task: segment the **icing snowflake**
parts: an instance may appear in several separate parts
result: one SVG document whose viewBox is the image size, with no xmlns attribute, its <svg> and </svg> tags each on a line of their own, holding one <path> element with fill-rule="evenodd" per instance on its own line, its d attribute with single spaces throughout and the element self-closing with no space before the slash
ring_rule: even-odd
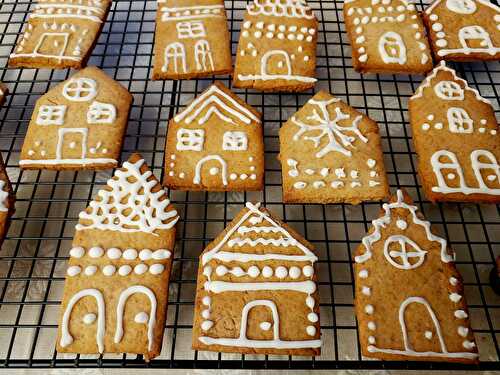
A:
<svg viewBox="0 0 500 375">
<path fill-rule="evenodd" d="M 173 228 L 178 219 L 177 212 L 173 210 L 167 210 L 170 203 L 169 198 L 161 199 L 166 194 L 163 188 L 153 193 L 153 189 L 158 183 L 156 179 L 149 179 L 152 175 L 152 171 L 141 172 L 140 168 L 145 163 L 142 159 L 134 163 L 125 162 L 122 169 L 116 171 L 115 176 L 108 181 L 107 185 L 111 190 L 102 189 L 98 193 L 98 198 L 90 203 L 90 212 L 82 211 L 79 216 L 81 220 L 91 221 L 90 224 L 81 224 L 76 225 L 76 230 L 94 229 L 118 231 L 123 232 L 144 232 L 153 234 L 156 230 Z"/>
<path fill-rule="evenodd" d="M 356 139 L 355 137 L 345 133 L 351 133 L 367 144 L 368 140 L 359 130 L 358 125 L 362 118 L 361 114 L 355 118 L 350 126 L 343 126 L 339 124 L 340 121 L 349 119 L 350 115 L 343 113 L 339 107 L 335 107 L 335 116 L 333 119 L 327 107 L 331 104 L 339 100 L 334 98 L 326 101 L 322 101 L 310 100 L 309 103 L 317 106 L 322 114 L 318 113 L 317 109 L 313 109 L 313 114 L 306 117 L 306 120 L 310 122 L 309 125 L 292 116 L 292 121 L 300 128 L 293 138 L 296 141 L 307 132 L 319 133 L 318 135 L 310 136 L 305 135 L 303 138 L 313 142 L 316 148 L 320 147 L 321 140 L 326 137 L 328 141 L 326 145 L 321 148 L 316 154 L 316 158 L 320 158 L 332 151 L 341 153 L 347 156 L 351 156 L 351 152 L 348 147 L 354 148 L 353 143 Z"/>
</svg>

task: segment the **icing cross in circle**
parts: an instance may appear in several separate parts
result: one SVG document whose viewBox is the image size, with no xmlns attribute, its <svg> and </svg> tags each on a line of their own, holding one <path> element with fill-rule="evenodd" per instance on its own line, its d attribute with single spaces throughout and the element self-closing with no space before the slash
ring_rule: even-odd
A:
<svg viewBox="0 0 500 375">
<path fill-rule="evenodd" d="M 403 235 L 393 235 L 386 239 L 384 246 L 384 254 L 389 263 L 397 268 L 407 270 L 419 267 L 423 262 L 427 251 L 423 251 L 414 241 Z M 394 243 L 398 245 L 398 250 L 390 250 L 390 246 Z M 407 245 L 414 250 L 415 251 L 407 251 Z M 410 261 L 413 257 L 416 261 L 413 263 Z M 395 260 L 400 258 L 400 262 Z"/>
</svg>

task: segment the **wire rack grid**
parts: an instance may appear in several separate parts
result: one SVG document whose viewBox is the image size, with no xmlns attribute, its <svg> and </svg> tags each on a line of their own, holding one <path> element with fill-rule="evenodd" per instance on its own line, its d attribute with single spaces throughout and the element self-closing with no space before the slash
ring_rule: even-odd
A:
<svg viewBox="0 0 500 375">
<path fill-rule="evenodd" d="M 54 348 L 66 262 L 78 214 L 110 176 L 110 172 L 80 172 L 20 171 L 18 167 L 19 153 L 35 101 L 51 87 L 69 77 L 70 71 L 20 69 L 6 69 L 7 61 L 34 3 L 26 0 L 2 0 L 0 4 L 0 80 L 7 84 L 11 93 L 0 112 L 0 147 L 17 197 L 16 212 L 0 255 L 0 367 L 100 367 L 216 368 L 361 369 L 498 369 L 500 365 L 500 299 L 488 284 L 488 275 L 495 257 L 500 254 L 500 223 L 498 206 L 466 204 L 431 205 L 423 195 L 416 173 L 416 161 L 408 121 L 407 102 L 423 76 L 359 75 L 353 69 L 342 14 L 343 2 L 339 0 L 309 1 L 320 22 L 316 90 L 325 89 L 376 120 L 381 128 L 385 161 L 392 189 L 405 187 L 438 231 L 447 238 L 458 255 L 457 264 L 464 278 L 473 326 L 481 357 L 481 364 L 473 367 L 454 364 L 370 361 L 361 357 L 353 308 L 353 282 L 352 253 L 380 209 L 380 203 L 365 203 L 358 206 L 342 205 L 286 205 L 282 203 L 278 134 L 279 128 L 314 92 L 295 94 L 264 94 L 253 91 L 235 90 L 241 97 L 263 113 L 266 154 L 265 190 L 253 193 L 170 192 L 171 198 L 181 215 L 170 290 L 168 313 L 162 355 L 148 364 L 136 355 L 65 355 L 57 353 Z M 246 200 L 260 201 L 290 224 L 315 245 L 320 259 L 318 266 L 323 342 L 322 355 L 316 358 L 239 355 L 191 351 L 190 345 L 198 256 L 203 249 L 243 206 Z M 154 0 L 115 0 L 89 64 L 99 66 L 130 90 L 134 99 L 122 156 L 138 151 L 143 154 L 158 177 L 162 175 L 165 136 L 167 120 L 213 81 L 205 80 L 152 82 L 151 74 L 156 5 Z M 454 65 L 458 72 L 491 101 L 499 114 L 500 63 L 492 62 Z M 234 55 L 246 1 L 229 0 L 226 5 Z M 216 77 L 230 86 L 229 76 Z"/>
</svg>

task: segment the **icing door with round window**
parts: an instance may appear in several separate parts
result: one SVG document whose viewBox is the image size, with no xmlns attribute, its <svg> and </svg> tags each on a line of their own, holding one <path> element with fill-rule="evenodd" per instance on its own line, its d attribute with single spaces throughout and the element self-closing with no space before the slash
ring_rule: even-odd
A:
<svg viewBox="0 0 500 375">
<path fill-rule="evenodd" d="M 60 128 L 58 132 L 58 141 L 56 151 L 56 159 L 80 159 L 85 158 L 86 154 L 87 132 L 87 128 Z"/>
<path fill-rule="evenodd" d="M 42 34 L 38 43 L 33 52 L 34 55 L 39 54 L 47 56 L 61 57 L 65 55 L 66 50 L 68 43 L 69 37 L 69 33 L 63 32 L 59 32 L 57 33 L 46 33 Z"/>
<path fill-rule="evenodd" d="M 252 340 L 268 340 L 279 339 L 279 331 L 278 333 L 278 337 L 274 337 L 275 331 L 279 329 L 279 319 L 278 321 L 276 306 L 274 302 L 266 300 L 256 300 L 248 303 L 244 308 L 242 312 L 242 324 L 246 323 L 245 332 L 242 331 L 243 337 Z"/>
<path fill-rule="evenodd" d="M 406 63 L 406 47 L 401 35 L 392 31 L 390 31 L 385 33 L 380 37 L 378 46 L 380 55 L 385 64 L 394 63 L 401 64 L 401 65 Z"/>
<path fill-rule="evenodd" d="M 437 180 L 438 186 L 433 187 L 433 191 L 446 191 L 450 188 L 463 189 L 466 185 L 462 168 L 455 154 L 446 150 L 440 150 L 433 154 L 431 158 L 431 164 Z"/>
<path fill-rule="evenodd" d="M 489 49 L 494 48 L 489 34 L 483 27 L 476 25 L 462 27 L 458 32 L 458 36 L 461 44 L 464 49 Z"/>
<path fill-rule="evenodd" d="M 262 58 L 261 68 L 261 72 L 262 76 L 270 76 L 274 75 L 283 76 L 292 75 L 292 69 L 290 57 L 286 51 L 280 50 L 273 50 L 267 52 Z"/>
</svg>

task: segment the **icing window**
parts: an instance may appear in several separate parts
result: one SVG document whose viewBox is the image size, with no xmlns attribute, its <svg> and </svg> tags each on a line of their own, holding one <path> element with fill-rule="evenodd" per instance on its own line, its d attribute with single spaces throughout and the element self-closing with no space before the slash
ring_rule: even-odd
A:
<svg viewBox="0 0 500 375">
<path fill-rule="evenodd" d="M 403 235 L 395 235 L 388 237 L 384 245 L 384 255 L 389 263 L 395 267 L 401 269 L 410 270 L 419 267 L 424 262 L 426 251 L 423 251 L 414 241 Z"/>
<path fill-rule="evenodd" d="M 379 52 L 384 63 L 388 64 L 392 63 L 405 64 L 406 60 L 406 47 L 400 34 L 392 31 L 388 31 L 380 37 L 378 46 Z"/>
<path fill-rule="evenodd" d="M 441 81 L 434 86 L 434 90 L 437 96 L 442 99 L 447 100 L 464 100 L 464 92 L 460 85 L 453 81 Z"/>
<path fill-rule="evenodd" d="M 36 120 L 36 125 L 64 125 L 64 118 L 66 110 L 66 105 L 41 105 L 39 109 L 38 114 Z"/>
<path fill-rule="evenodd" d="M 192 130 L 190 129 L 180 128 L 177 133 L 177 150 L 183 150 L 202 151 L 203 147 L 204 139 L 204 129 L 196 129 Z"/>
<path fill-rule="evenodd" d="M 452 11 L 456 13 L 463 14 L 471 14 L 475 12 L 476 10 L 476 5 L 474 1 L 472 0 L 447 0 L 446 3 L 447 8 Z"/>
<path fill-rule="evenodd" d="M 470 48 L 474 48 L 478 45 L 482 48 L 487 49 L 494 48 L 489 34 L 483 27 L 476 25 L 472 26 L 467 26 L 460 29 L 458 33 L 459 40 L 463 48 L 467 49 Z"/>
<path fill-rule="evenodd" d="M 178 37 L 180 39 L 205 37 L 206 35 L 205 29 L 203 23 L 200 21 L 195 21 L 191 22 L 178 22 L 176 25 Z"/>
<path fill-rule="evenodd" d="M 87 122 L 90 124 L 110 124 L 114 122 L 116 118 L 116 107 L 112 104 L 106 103 L 102 103 L 94 101 L 89 108 L 87 115 Z"/>
<path fill-rule="evenodd" d="M 68 82 L 64 85 L 62 93 L 65 99 L 72 101 L 81 102 L 88 101 L 94 98 L 97 94 L 97 82 L 92 79 L 88 78 L 73 78 Z"/>
<path fill-rule="evenodd" d="M 465 110 L 461 108 L 452 107 L 447 110 L 447 117 L 449 126 L 449 130 L 454 133 L 473 133 L 473 121 Z"/>
<path fill-rule="evenodd" d="M 245 132 L 237 131 L 231 132 L 233 131 L 226 131 L 223 136 L 223 144 L 222 146 L 223 150 L 232 151 L 243 151 L 247 150 L 248 140 L 247 136 Z"/>
</svg>

